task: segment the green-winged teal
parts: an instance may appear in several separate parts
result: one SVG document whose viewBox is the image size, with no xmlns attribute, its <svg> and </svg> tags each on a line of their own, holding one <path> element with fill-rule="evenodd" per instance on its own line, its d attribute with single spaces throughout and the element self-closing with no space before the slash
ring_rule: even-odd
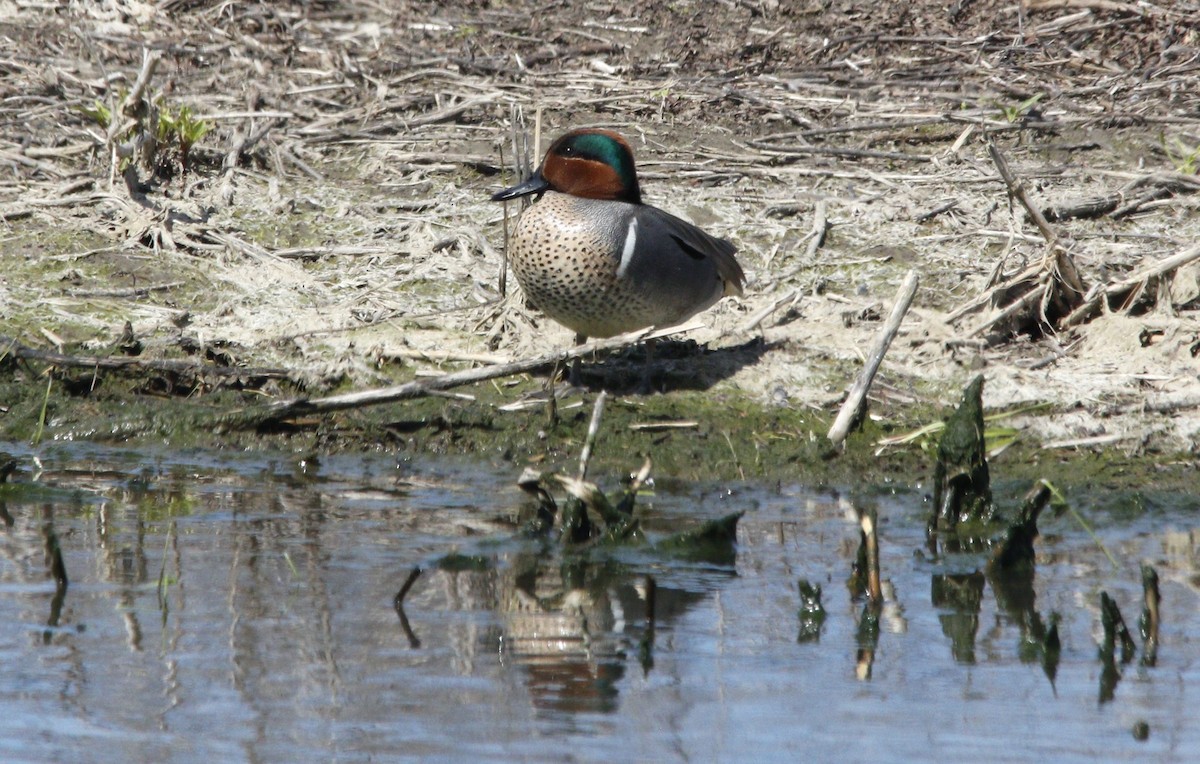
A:
<svg viewBox="0 0 1200 764">
<path fill-rule="evenodd" d="M 652 326 L 666 327 L 683 322 L 728 295 L 741 295 L 745 275 L 734 256 L 734 245 L 658 208 L 642 203 L 631 146 L 618 134 L 609 130 L 586 129 L 569 132 L 552 143 L 539 169 L 526 181 L 493 195 L 495 202 L 538 193 L 541 199 L 521 213 L 509 246 L 509 261 L 530 305 L 574 331 L 579 343 L 590 337 L 607 337 Z"/>
</svg>

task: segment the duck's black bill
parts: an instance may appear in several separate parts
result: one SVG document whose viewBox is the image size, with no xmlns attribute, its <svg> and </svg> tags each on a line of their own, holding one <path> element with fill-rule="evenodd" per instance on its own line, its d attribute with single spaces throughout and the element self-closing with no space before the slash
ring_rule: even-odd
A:
<svg viewBox="0 0 1200 764">
<path fill-rule="evenodd" d="M 498 192 L 491 197 L 492 201 L 503 201 L 533 194 L 541 194 L 550 188 L 550 184 L 545 180 L 540 171 L 535 171 L 531 177 L 519 184 Z"/>
</svg>

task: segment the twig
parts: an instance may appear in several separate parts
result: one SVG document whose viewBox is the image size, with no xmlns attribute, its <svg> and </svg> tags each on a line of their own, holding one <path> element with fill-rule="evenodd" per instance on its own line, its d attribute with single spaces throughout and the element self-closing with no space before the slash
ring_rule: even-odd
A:
<svg viewBox="0 0 1200 764">
<path fill-rule="evenodd" d="M 797 126 L 808 128 L 812 128 L 814 123 L 787 107 L 774 103 L 767 99 L 746 91 L 731 88 L 724 93 L 726 98 L 753 104 L 775 112 Z"/>
<path fill-rule="evenodd" d="M 472 363 L 495 364 L 507 363 L 509 359 L 495 354 L 426 350 L 403 348 L 387 349 L 381 352 L 381 356 L 389 358 L 401 358 L 425 361 L 432 363 L 459 362 Z"/>
<path fill-rule="evenodd" d="M 1010 198 L 1016 198 L 1025 209 L 1046 242 L 1046 253 L 1035 272 L 1040 274 L 1038 279 L 1025 293 L 997 315 L 973 331 L 977 334 L 1029 307 L 1036 301 L 1040 303 L 1038 316 L 1043 323 L 1050 323 L 1047 307 L 1053 306 L 1053 316 L 1061 316 L 1077 305 L 1085 291 L 1077 268 L 1071 255 L 1060 242 L 1057 234 L 1040 210 L 1035 207 L 1024 182 L 1014 176 L 1006 160 L 994 143 L 988 143 L 988 152 L 1005 184 Z M 1021 285 L 1019 281 L 1009 280 L 1008 286 Z"/>
<path fill-rule="evenodd" d="M 1039 281 L 1037 285 L 1003 309 L 983 321 L 977 326 L 967 332 L 967 337 L 976 337 L 982 334 L 995 325 L 1019 313 L 1024 313 L 1032 304 L 1040 302 L 1045 297 L 1047 286 Z M 1012 286 L 1010 281 L 1007 286 Z"/>
<path fill-rule="evenodd" d="M 806 247 L 805 258 L 810 261 L 815 256 L 816 252 L 824 243 L 830 226 L 827 219 L 828 203 L 827 199 L 819 199 L 814 208 L 814 219 L 809 235 L 809 241 Z"/>
<path fill-rule="evenodd" d="M 578 480 L 582 481 L 586 480 L 590 458 L 598 432 L 603 411 L 607 396 L 607 391 L 602 391 L 598 396 L 595 402 L 584 445 L 581 452 Z"/>
<path fill-rule="evenodd" d="M 829 432 L 828 438 L 835 445 L 839 445 L 845 440 L 854 419 L 868 392 L 884 356 L 887 352 L 914 298 L 919 282 L 919 278 L 915 270 L 910 270 L 900 288 L 889 319 L 879 332 L 865 366 L 849 392 L 847 398 Z"/>
<path fill-rule="evenodd" d="M 287 399 L 263 406 L 244 409 L 220 416 L 217 423 L 227 427 L 246 427 L 307 414 L 326 413 L 424 397 L 435 392 L 490 379 L 524 373 L 581 357 L 594 352 L 613 349 L 698 328 L 700 324 L 692 323 L 683 326 L 660 329 L 649 329 L 596 341 L 510 363 L 471 369 L 423 380 L 416 380 L 401 385 L 315 399 L 301 398 Z"/>
<path fill-rule="evenodd" d="M 1122 280 L 1108 284 L 1087 299 L 1064 318 L 1061 325 L 1065 329 L 1085 321 L 1105 302 L 1114 295 L 1127 291 L 1140 285 L 1151 278 L 1158 277 L 1200 258 L 1200 244 L 1144 267 Z"/>
<path fill-rule="evenodd" d="M 959 203 L 957 199 L 952 199 L 940 204 L 931 210 L 920 214 L 914 218 L 914 222 L 923 223 L 928 221 L 939 215 L 952 210 L 956 208 Z"/>
<path fill-rule="evenodd" d="M 678 421 L 644 422 L 645 423 L 631 423 L 627 428 L 633 431 L 652 432 L 677 430 L 682 429 L 694 429 L 699 427 L 700 422 L 696 420 L 680 420 Z"/>
<path fill-rule="evenodd" d="M 803 270 L 810 268 L 817 251 L 824 243 L 831 226 L 827 220 L 828 204 L 827 199 L 821 199 L 815 204 L 813 209 L 814 215 L 813 224 L 805 237 L 807 241 L 804 258 L 799 263 L 783 273 L 773 277 L 772 282 L 776 284 L 786 282 Z M 874 258 L 870 262 L 875 262 Z"/>
<path fill-rule="evenodd" d="M 988 142 L 988 153 L 1009 190 L 1009 194 L 1020 202 L 1030 216 L 1049 246 L 1054 248 L 1058 243 L 1058 236 L 1039 209 L 1035 206 L 1030 198 L 1024 182 L 1014 176 L 1006 160 L 994 143 Z"/>
<path fill-rule="evenodd" d="M 796 300 L 799 290 L 794 288 L 782 296 L 771 300 L 763 307 L 750 316 L 744 324 L 742 328 L 742 332 L 750 332 L 756 328 L 772 313 L 781 305 Z"/>
<path fill-rule="evenodd" d="M 83 298 L 127 298 L 144 297 L 155 291 L 164 291 L 185 285 L 186 281 L 173 281 L 160 284 L 138 287 L 90 290 L 67 290 L 67 294 L 72 297 Z"/>
<path fill-rule="evenodd" d="M 1096 447 L 1110 445 L 1135 436 L 1124 433 L 1111 433 L 1102 435 L 1082 438 L 1066 439 L 1042 443 L 1040 448 L 1044 450 L 1076 448 Z"/>
<path fill-rule="evenodd" d="M 79 368 L 145 370 L 186 375 L 251 378 L 266 378 L 287 379 L 293 374 L 285 369 L 261 367 L 230 367 L 187 361 L 161 359 L 157 360 L 115 356 L 75 356 L 28 347 L 11 338 L 0 335 L 0 346 L 4 346 L 15 357 L 42 362 L 54 366 Z"/>
<path fill-rule="evenodd" d="M 1200 408 L 1200 395 L 1183 393 L 1179 395 L 1165 395 L 1145 398 L 1124 405 L 1109 407 L 1100 411 L 1102 415 L 1107 416 L 1123 413 L 1145 413 L 1149 412 L 1169 414 L 1188 409 Z"/>
<path fill-rule="evenodd" d="M 769 153 L 787 156 L 830 156 L 854 159 L 876 159 L 905 162 L 928 163 L 932 161 L 932 157 L 924 155 L 913 155 L 897 152 L 890 152 L 860 149 L 813 146 L 778 146 L 757 141 L 749 141 L 748 145 Z"/>
<path fill-rule="evenodd" d="M 1048 219 L 1058 221 L 1076 218 L 1095 218 L 1106 214 L 1115 219 L 1131 215 L 1156 200 L 1183 194 L 1200 193 L 1200 180 L 1194 176 L 1180 173 L 1156 173 L 1136 178 L 1124 186 L 1116 193 L 1071 204 L 1067 206 L 1050 206 L 1043 212 Z"/>
</svg>

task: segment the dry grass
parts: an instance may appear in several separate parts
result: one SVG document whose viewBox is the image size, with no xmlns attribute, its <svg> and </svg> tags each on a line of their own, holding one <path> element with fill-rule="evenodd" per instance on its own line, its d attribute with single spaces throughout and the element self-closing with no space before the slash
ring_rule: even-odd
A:
<svg viewBox="0 0 1200 764">
<path fill-rule="evenodd" d="M 109 348 L 129 321 L 152 357 L 177 357 L 183 344 L 218 347 L 229 362 L 288 367 L 309 386 L 349 377 L 362 386 L 387 378 L 390 362 L 434 350 L 477 359 L 480 354 L 528 355 L 568 341 L 568 333 L 496 302 L 502 213 L 486 196 L 501 185 L 501 153 L 511 162 L 511 116 L 542 114 L 542 142 L 569 127 L 598 124 L 623 130 L 635 144 L 648 199 L 737 242 L 751 282 L 743 301 L 726 301 L 708 315 L 703 341 L 733 344 L 761 331 L 773 349 L 723 382 L 769 399 L 824 406 L 841 391 L 905 270 L 920 268 L 923 287 L 882 372 L 879 396 L 955 398 L 948 390 L 984 368 L 989 406 L 1050 399 L 1061 413 L 1037 424 L 1046 437 L 1066 441 L 1105 436 L 1129 446 L 1195 447 L 1200 439 L 1200 343 L 1195 262 L 1151 279 L 1073 326 L 1046 324 L 1036 309 L 999 325 L 994 316 L 1013 298 L 992 288 L 1046 258 L 1048 244 L 1009 195 L 986 150 L 989 141 L 1000 148 L 1037 207 L 1073 213 L 1049 217 L 1057 243 L 1076 265 L 1086 290 L 1100 289 L 1200 241 L 1196 168 L 1200 146 L 1200 3 L 1139 4 L 1096 0 L 938 3 L 658 2 L 600 12 L 593 3 L 554 4 L 535 15 L 467 0 L 440 4 L 159 2 L 0 2 L 0 221 L 0 331 L 29 345 Z M 144 49 L 162 54 L 149 89 L 173 109 L 186 105 L 215 128 L 194 149 L 187 172 L 176 161 L 139 174 L 151 187 L 129 190 L 113 167 L 106 131 L 83 113 L 98 100 L 116 108 L 142 69 Z M 813 247 L 816 209 L 827 210 L 828 235 Z M 774 301 L 779 307 L 747 328 Z"/>
</svg>

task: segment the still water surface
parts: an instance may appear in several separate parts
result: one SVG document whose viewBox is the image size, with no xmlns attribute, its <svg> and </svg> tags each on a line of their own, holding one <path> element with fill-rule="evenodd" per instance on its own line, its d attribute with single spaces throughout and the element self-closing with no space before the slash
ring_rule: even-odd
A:
<svg viewBox="0 0 1200 764">
<path fill-rule="evenodd" d="M 979 555 L 932 558 L 923 551 L 925 504 L 918 490 L 847 493 L 798 485 L 663 485 L 640 506 L 652 536 L 744 509 L 733 564 L 685 562 L 638 550 L 573 565 L 529 542 L 510 541 L 513 517 L 524 501 L 513 465 L 332 456 L 315 463 L 288 456 L 144 452 L 73 443 L 42 448 L 0 443 L 21 465 L 0 490 L 0 506 L 11 521 L 0 533 L 0 755 L 3 761 L 765 761 L 1200 761 L 1200 639 L 1196 502 L 1189 497 L 1072 496 L 1121 565 L 1117 569 L 1069 517 L 1044 519 L 1033 601 L 1015 606 L 983 579 Z M 1164 622 L 1156 666 L 1139 666 L 1140 653 L 1106 689 L 1098 653 L 1100 591 L 1113 595 L 1136 637 L 1142 562 L 1155 563 L 1162 578 Z M 852 503 L 878 508 L 887 601 L 874 644 L 858 635 L 863 603 L 852 598 L 845 583 L 859 541 Z M 812 638 L 801 639 L 799 579 L 822 585 L 827 618 Z M 1061 659 L 1049 670 L 1038 657 L 1037 640 L 1054 613 L 1060 619 Z M 482 556 L 492 567 L 449 571 L 436 563 L 450 552 Z M 47 548 L 57 542 L 70 585 L 56 588 Z M 415 566 L 422 569 L 398 613 L 393 599 Z M 1136 722 L 1149 724 L 1149 739 L 1134 740 Z"/>
</svg>

